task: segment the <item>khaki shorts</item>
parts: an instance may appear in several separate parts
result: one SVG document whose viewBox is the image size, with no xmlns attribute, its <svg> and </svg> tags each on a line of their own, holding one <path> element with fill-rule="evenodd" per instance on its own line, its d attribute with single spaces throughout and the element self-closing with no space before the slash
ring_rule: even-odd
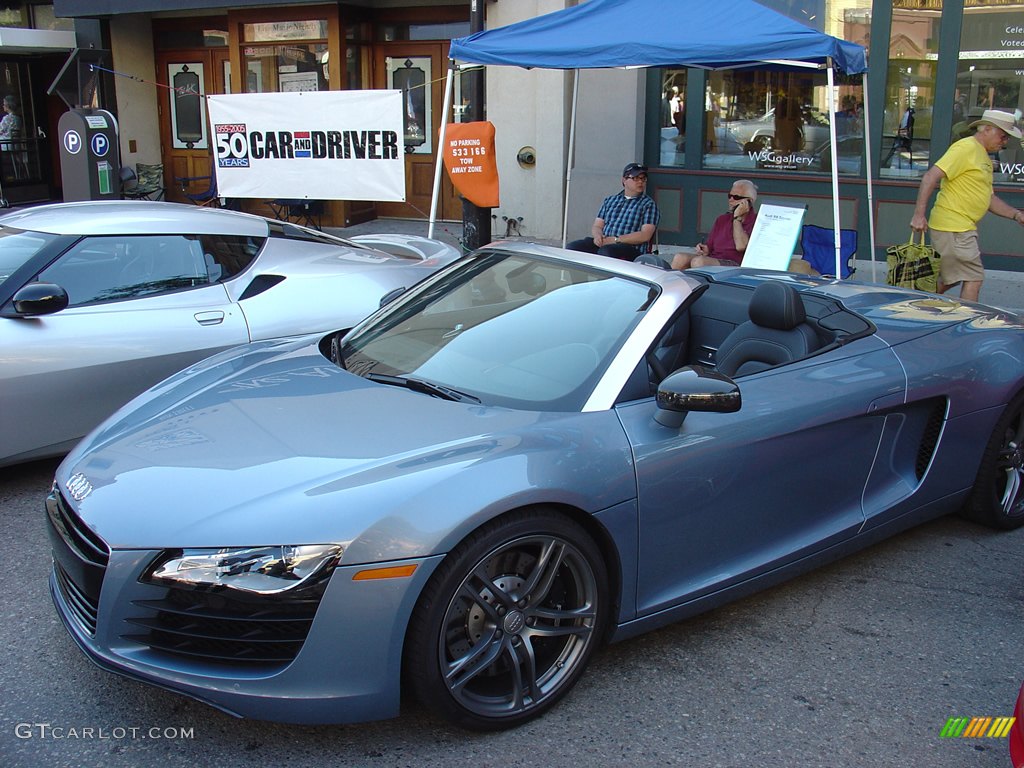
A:
<svg viewBox="0 0 1024 768">
<path fill-rule="evenodd" d="M 941 258 L 940 262 L 941 266 L 940 279 L 943 284 L 950 285 L 964 281 L 984 281 L 984 269 L 981 258 L 977 230 L 962 232 L 948 232 L 931 229 L 929 231 L 932 245 Z"/>
</svg>

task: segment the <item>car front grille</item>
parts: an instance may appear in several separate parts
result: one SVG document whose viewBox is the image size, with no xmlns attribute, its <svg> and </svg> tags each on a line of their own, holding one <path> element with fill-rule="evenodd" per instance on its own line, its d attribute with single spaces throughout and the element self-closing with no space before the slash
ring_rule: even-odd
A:
<svg viewBox="0 0 1024 768">
<path fill-rule="evenodd" d="M 99 598 L 104 575 L 109 561 L 110 550 L 103 540 L 88 528 L 73 511 L 62 494 L 54 487 L 46 501 L 48 528 L 53 553 L 55 582 L 73 618 L 93 637 L 96 633 Z"/>
<path fill-rule="evenodd" d="M 307 636 L 328 579 L 326 577 L 294 594 L 280 595 L 248 595 L 228 594 L 226 590 L 206 591 L 175 588 L 163 589 L 164 598 L 132 601 L 136 613 L 125 621 L 143 631 L 122 636 L 127 640 L 149 646 L 153 650 L 175 656 L 221 664 L 283 667 L 297 656 Z"/>
<path fill-rule="evenodd" d="M 300 588 L 273 595 L 258 595 L 222 589 L 201 590 L 150 584 L 143 579 L 130 589 L 136 598 L 116 612 L 122 614 L 123 639 L 179 659 L 238 666 L 270 672 L 293 661 L 304 644 L 333 570 L 329 569 L 318 578 Z M 55 485 L 46 502 L 54 564 L 54 580 L 68 613 L 92 637 L 96 636 L 100 593 L 111 555 L 107 544 L 84 524 Z"/>
</svg>

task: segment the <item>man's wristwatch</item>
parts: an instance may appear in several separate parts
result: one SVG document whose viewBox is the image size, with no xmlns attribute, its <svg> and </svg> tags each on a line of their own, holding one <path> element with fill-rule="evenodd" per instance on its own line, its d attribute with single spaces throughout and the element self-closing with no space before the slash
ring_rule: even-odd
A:
<svg viewBox="0 0 1024 768">
<path fill-rule="evenodd" d="M 614 243 L 618 244 L 620 241 L 619 237 L 617 236 L 615 236 L 614 241 Z"/>
</svg>

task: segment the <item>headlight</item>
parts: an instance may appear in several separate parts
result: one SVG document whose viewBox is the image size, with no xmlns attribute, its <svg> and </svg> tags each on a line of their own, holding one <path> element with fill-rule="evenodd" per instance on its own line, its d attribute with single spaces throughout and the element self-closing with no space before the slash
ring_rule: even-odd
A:
<svg viewBox="0 0 1024 768">
<path fill-rule="evenodd" d="M 170 585 L 202 587 L 222 587 L 260 594 L 275 594 L 298 587 L 338 564 L 345 548 L 337 544 L 317 545 L 211 549 L 189 549 L 172 551 L 157 561 L 148 571 L 145 580 Z"/>
</svg>

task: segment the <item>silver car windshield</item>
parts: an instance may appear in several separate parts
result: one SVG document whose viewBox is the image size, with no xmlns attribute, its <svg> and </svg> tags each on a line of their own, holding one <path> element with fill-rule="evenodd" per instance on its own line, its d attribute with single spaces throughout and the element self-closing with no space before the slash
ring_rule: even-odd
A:
<svg viewBox="0 0 1024 768">
<path fill-rule="evenodd" d="M 609 363 L 657 294 L 657 286 L 588 267 L 519 254 L 495 252 L 469 259 L 348 338 L 341 351 L 341 361 L 348 371 L 379 381 L 381 377 L 403 377 L 446 387 L 479 399 L 483 403 L 531 410 L 564 411 L 579 410 Z"/>
<path fill-rule="evenodd" d="M 60 236 L 50 234 L 0 227 L 0 288 L 11 275 L 35 256 L 50 243 Z"/>
</svg>

